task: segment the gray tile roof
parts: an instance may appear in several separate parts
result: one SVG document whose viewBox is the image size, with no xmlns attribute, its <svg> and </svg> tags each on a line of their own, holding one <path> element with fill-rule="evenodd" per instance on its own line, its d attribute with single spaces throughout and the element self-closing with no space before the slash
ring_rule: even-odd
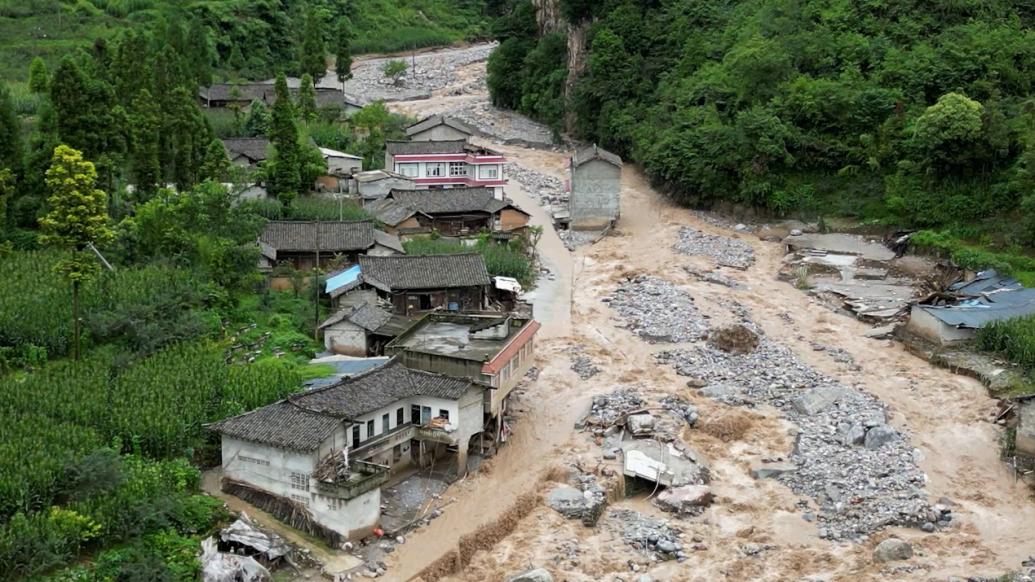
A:
<svg viewBox="0 0 1035 582">
<path fill-rule="evenodd" d="M 199 89 L 199 96 L 203 99 L 219 101 L 239 100 L 244 101 L 266 100 L 268 94 L 272 95 L 274 91 L 273 85 L 266 83 L 243 83 L 239 84 L 225 83 L 218 83 L 207 87 L 203 87 Z"/>
<path fill-rule="evenodd" d="M 617 155 L 600 148 L 595 144 L 577 152 L 573 159 L 574 166 L 579 166 L 594 159 L 600 159 L 619 167 L 623 165 L 621 158 Z"/>
<path fill-rule="evenodd" d="M 412 136 L 419 133 L 440 125 L 446 125 L 471 136 L 482 134 L 479 130 L 458 119 L 440 114 L 436 114 L 425 118 L 410 126 L 406 130 L 407 136 Z"/>
<path fill-rule="evenodd" d="M 342 418 L 306 410 L 288 401 L 281 401 L 244 414 L 232 417 L 207 425 L 208 428 L 234 438 L 296 450 L 307 451 L 316 449 L 342 422 Z"/>
<path fill-rule="evenodd" d="M 405 250 L 399 237 L 379 230 L 374 230 L 374 235 L 375 243 L 395 251 L 401 254 L 405 254 Z"/>
<path fill-rule="evenodd" d="M 314 252 L 318 249 L 322 252 L 344 252 L 366 250 L 375 245 L 374 228 L 370 221 L 340 221 L 317 222 L 303 221 L 272 221 L 267 223 L 259 239 L 259 243 L 264 243 L 280 252 Z"/>
<path fill-rule="evenodd" d="M 369 204 L 364 208 L 375 215 L 380 222 L 393 227 L 398 225 L 414 215 L 416 211 L 389 198 L 383 198 L 373 203 Z"/>
<path fill-rule="evenodd" d="M 264 138 L 227 138 L 222 140 L 229 157 L 233 158 L 239 155 L 246 157 L 256 163 L 266 160 L 268 156 L 268 152 L 270 145 L 269 139 Z"/>
<path fill-rule="evenodd" d="M 465 153 L 467 144 L 466 140 L 451 140 L 447 141 L 386 141 L 386 148 L 389 154 L 394 155 L 450 154 L 456 154 Z"/>
<path fill-rule="evenodd" d="M 396 360 L 392 360 L 384 365 L 359 375 L 348 378 L 332 386 L 288 397 L 292 403 L 305 409 L 337 417 L 353 419 L 375 411 L 400 400 L 416 396 L 426 396 L 454 400 L 460 398 L 472 384 L 470 380 L 450 377 L 407 368 Z"/>
<path fill-rule="evenodd" d="M 414 255 L 381 257 L 373 256 L 359 256 L 359 262 L 364 282 L 384 291 L 439 289 L 490 285 L 490 280 L 482 255 L 475 253 L 445 255 Z"/>
<path fill-rule="evenodd" d="M 320 325 L 320 329 L 333 325 L 342 321 L 346 320 L 370 332 L 375 332 L 390 321 L 392 314 L 364 301 L 358 305 L 348 308 L 339 311 L 327 319 Z"/>
<path fill-rule="evenodd" d="M 470 188 L 455 188 L 435 190 L 405 190 L 393 189 L 388 196 L 406 207 L 431 215 L 477 212 L 495 213 L 502 208 L 500 201 L 494 199 L 492 190 L 485 188 L 474 187 Z"/>
</svg>

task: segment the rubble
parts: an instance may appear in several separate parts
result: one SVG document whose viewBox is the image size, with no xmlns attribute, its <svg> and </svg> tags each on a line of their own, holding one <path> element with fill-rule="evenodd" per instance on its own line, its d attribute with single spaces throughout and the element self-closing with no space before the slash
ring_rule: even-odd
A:
<svg viewBox="0 0 1035 582">
<path fill-rule="evenodd" d="M 706 484 L 710 478 L 708 469 L 699 455 L 683 446 L 678 446 L 673 443 L 663 443 L 653 440 L 630 440 L 622 442 L 620 446 L 623 454 L 623 473 L 628 477 L 639 478 L 667 487 L 680 487 L 686 485 L 697 485 Z"/>
<path fill-rule="evenodd" d="M 905 542 L 896 538 L 889 538 L 878 544 L 874 551 L 874 556 L 875 560 L 882 562 L 896 561 L 909 559 L 913 554 L 912 546 Z"/>
<path fill-rule="evenodd" d="M 629 413 L 642 409 L 646 402 L 635 389 L 626 387 L 618 389 L 611 393 L 606 395 L 595 396 L 592 402 L 589 415 L 586 420 L 586 424 L 596 426 L 608 427 L 614 425 L 624 418 Z"/>
<path fill-rule="evenodd" d="M 624 320 L 627 328 L 651 343 L 661 342 L 678 343 L 702 339 L 707 336 L 708 329 L 707 320 L 695 305 L 692 297 L 673 283 L 653 276 L 639 276 L 624 283 L 609 297 L 604 299 Z"/>
<path fill-rule="evenodd" d="M 202 574 L 201 578 L 203 582 L 266 582 L 272 580 L 270 572 L 252 557 L 218 552 L 215 539 L 208 538 L 202 541 L 202 554 L 200 559 L 202 566 Z"/>
<path fill-rule="evenodd" d="M 548 571 L 543 568 L 538 568 L 508 577 L 506 582 L 553 582 L 553 577 Z"/>
<path fill-rule="evenodd" d="M 776 470 L 759 468 L 751 470 L 756 478 L 775 477 L 797 493 L 814 498 L 820 509 L 817 519 L 820 537 L 831 539 L 853 539 L 891 525 L 918 526 L 935 516 L 924 495 L 925 476 L 919 468 L 908 439 L 885 425 L 886 413 L 883 405 L 873 396 L 818 373 L 799 359 L 786 347 L 763 337 L 753 353 L 732 354 L 704 345 L 657 354 L 658 361 L 673 365 L 678 373 L 701 379 L 709 383 L 701 392 L 729 404 L 749 406 L 771 405 L 799 426 L 796 444 L 787 465 Z M 859 447 L 856 424 L 861 425 L 875 448 Z"/>
<path fill-rule="evenodd" d="M 730 277 L 724 275 L 718 271 L 701 271 L 690 266 L 683 266 L 683 270 L 689 275 L 698 280 L 719 285 L 730 288 L 735 290 L 739 290 L 745 287 L 738 282 Z"/>
<path fill-rule="evenodd" d="M 679 232 L 679 239 L 673 249 L 682 254 L 707 256 L 720 265 L 744 270 L 751 266 L 755 260 L 753 249 L 746 243 L 740 240 L 723 236 L 711 235 L 702 232 L 690 227 L 682 227 Z"/>
<path fill-rule="evenodd" d="M 581 380 L 589 380 L 601 371 L 590 357 L 584 353 L 584 348 L 581 346 L 574 346 L 569 351 L 571 362 L 570 368 L 575 372 Z"/>
<path fill-rule="evenodd" d="M 657 560 L 686 559 L 680 531 L 670 526 L 668 521 L 656 519 L 645 515 L 633 510 L 616 509 L 609 512 L 609 519 L 617 523 L 621 530 L 622 539 L 628 544 L 637 550 L 644 551 L 650 558 Z"/>
<path fill-rule="evenodd" d="M 522 145 L 528 147 L 552 147 L 555 143 L 555 133 L 548 127 L 516 112 L 498 108 L 487 101 L 480 101 L 448 110 L 443 114 L 458 119 L 478 129 L 500 143 Z M 462 91 L 475 92 L 480 88 L 485 91 L 484 86 L 473 85 L 463 87 Z"/>
<path fill-rule="evenodd" d="M 654 432 L 655 426 L 655 418 L 649 413 L 642 413 L 629 416 L 626 421 L 627 428 L 634 438 L 642 438 L 651 436 Z"/>
<path fill-rule="evenodd" d="M 558 179 L 513 163 L 506 163 L 504 167 L 504 173 L 507 178 L 516 182 L 521 186 L 523 190 L 536 200 L 539 204 L 548 210 L 552 208 L 560 208 L 567 209 L 570 197 L 569 193 L 565 191 L 563 183 Z"/>
<path fill-rule="evenodd" d="M 396 57 L 379 58 L 359 60 L 352 69 L 352 78 L 345 82 L 345 92 L 364 104 L 379 100 L 394 101 L 426 99 L 434 92 L 442 89 L 456 80 L 455 72 L 462 67 L 487 60 L 489 55 L 495 47 L 495 42 L 450 50 Z M 398 84 L 384 75 L 383 68 L 390 60 L 403 60 L 408 67 Z M 340 89 L 341 85 L 332 70 L 318 82 L 318 86 Z"/>
<path fill-rule="evenodd" d="M 687 485 L 683 486 L 665 489 L 654 500 L 654 504 L 662 510 L 683 515 L 696 515 L 713 502 L 714 497 L 709 486 L 703 485 Z"/>
<path fill-rule="evenodd" d="M 671 412 L 673 416 L 684 421 L 691 427 L 695 426 L 700 419 L 700 415 L 697 407 L 674 395 L 665 396 L 661 401 L 661 405 L 667 410 Z"/>
<path fill-rule="evenodd" d="M 757 346 L 759 342 L 759 335 L 746 326 L 741 324 L 734 324 L 732 325 L 724 326 L 711 331 L 708 336 L 708 343 L 712 346 L 723 351 L 736 354 L 744 354 L 753 351 Z"/>
<path fill-rule="evenodd" d="M 607 495 L 605 490 L 597 481 L 595 475 L 582 473 L 578 477 L 579 484 L 583 487 L 581 491 L 572 486 L 562 485 L 552 490 L 547 497 L 547 505 L 568 519 L 578 519 L 587 527 L 595 526 L 607 504 Z"/>
</svg>

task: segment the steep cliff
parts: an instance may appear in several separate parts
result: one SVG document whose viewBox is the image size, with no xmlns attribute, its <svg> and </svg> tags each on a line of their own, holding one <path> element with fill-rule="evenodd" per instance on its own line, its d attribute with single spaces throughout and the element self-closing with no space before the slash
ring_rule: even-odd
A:
<svg viewBox="0 0 1035 582">
<path fill-rule="evenodd" d="M 577 79 L 585 68 L 587 51 L 586 36 L 591 21 L 581 21 L 576 24 L 572 24 L 566 20 L 559 8 L 559 0 L 532 0 L 540 36 L 556 33 L 564 33 L 567 37 L 567 77 L 564 87 L 564 100 L 569 100 Z M 568 133 L 574 129 L 575 115 L 573 109 L 568 109 L 564 118 L 565 129 Z"/>
</svg>

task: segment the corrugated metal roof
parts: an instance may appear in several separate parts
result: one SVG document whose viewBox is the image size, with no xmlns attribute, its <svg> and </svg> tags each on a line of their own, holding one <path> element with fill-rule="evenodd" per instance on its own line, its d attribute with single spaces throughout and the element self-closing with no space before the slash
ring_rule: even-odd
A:
<svg viewBox="0 0 1035 582">
<path fill-rule="evenodd" d="M 992 322 L 1035 314 L 1035 289 L 1022 288 L 1020 289 L 997 292 L 963 301 L 954 306 L 936 306 L 920 305 L 919 307 L 947 325 L 960 328 L 978 329 Z"/>
</svg>

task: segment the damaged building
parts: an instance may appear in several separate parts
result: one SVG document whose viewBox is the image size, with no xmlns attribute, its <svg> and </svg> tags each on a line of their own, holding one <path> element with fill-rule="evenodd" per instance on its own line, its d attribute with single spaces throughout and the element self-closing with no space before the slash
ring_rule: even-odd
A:
<svg viewBox="0 0 1035 582">
<path fill-rule="evenodd" d="M 1015 279 L 1000 275 L 994 270 L 979 272 L 974 279 L 952 285 L 945 293 L 937 293 L 912 306 L 906 330 L 940 345 L 960 343 L 974 339 L 978 329 L 992 322 L 1035 314 L 1035 289 L 1027 288 Z"/>
<path fill-rule="evenodd" d="M 577 152 L 570 160 L 570 228 L 574 230 L 605 230 L 620 218 L 620 211 L 622 161 L 620 157 L 594 145 Z"/>
</svg>

